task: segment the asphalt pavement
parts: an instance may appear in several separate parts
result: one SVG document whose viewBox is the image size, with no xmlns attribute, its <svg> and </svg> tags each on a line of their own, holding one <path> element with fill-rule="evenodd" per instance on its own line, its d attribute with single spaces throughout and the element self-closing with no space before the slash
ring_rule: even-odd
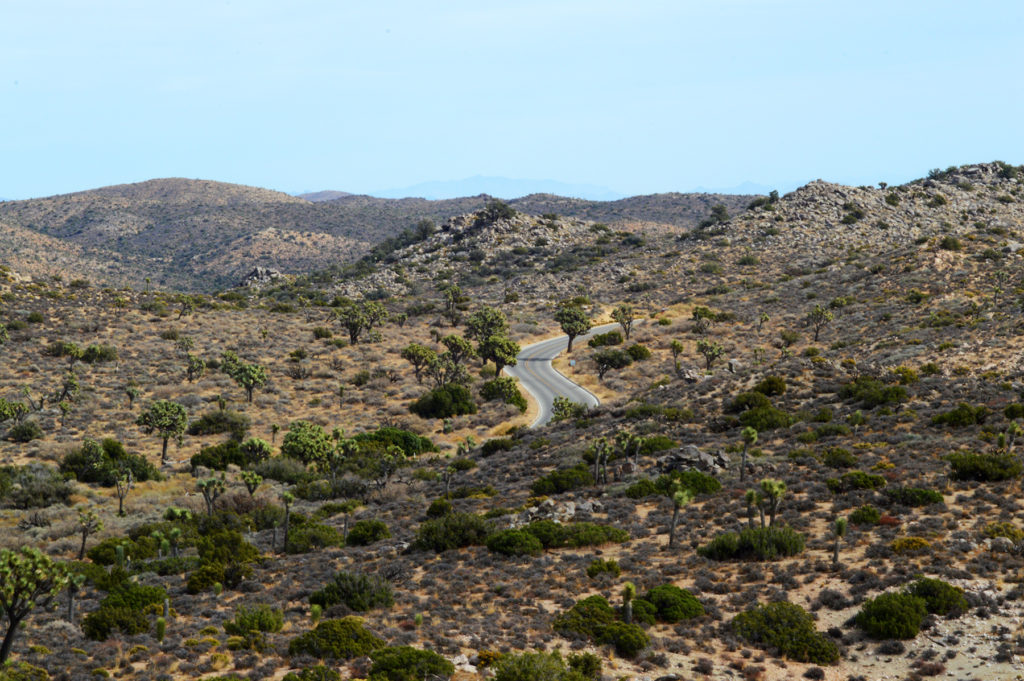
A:
<svg viewBox="0 0 1024 681">
<path fill-rule="evenodd" d="M 546 425 L 551 419 L 554 398 L 559 396 L 566 397 L 572 401 L 594 407 L 600 403 L 597 397 L 589 391 L 573 382 L 552 367 L 552 361 L 568 347 L 568 337 L 564 335 L 525 346 L 517 357 L 517 365 L 513 367 L 505 367 L 504 371 L 514 377 L 518 378 L 523 388 L 532 394 L 540 406 L 539 414 L 530 427 L 535 428 Z M 592 328 L 590 332 L 574 339 L 574 348 L 578 348 L 594 334 L 607 332 L 620 326 L 616 323 L 610 323 Z"/>
</svg>

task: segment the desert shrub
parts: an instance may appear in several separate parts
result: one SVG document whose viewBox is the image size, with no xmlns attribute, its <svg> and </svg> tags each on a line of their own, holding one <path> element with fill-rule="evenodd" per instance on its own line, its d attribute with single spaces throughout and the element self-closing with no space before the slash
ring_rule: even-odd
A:
<svg viewBox="0 0 1024 681">
<path fill-rule="evenodd" d="M 554 618 L 552 626 L 555 631 L 564 636 L 570 637 L 577 635 L 597 640 L 604 628 L 616 621 L 616 613 L 603 596 L 596 595 L 588 597 L 576 602 L 570 609 Z"/>
<path fill-rule="evenodd" d="M 535 653 L 526 652 L 518 654 L 511 654 L 503 656 L 498 662 L 495 669 L 494 681 L 586 681 L 590 679 L 599 679 L 599 676 L 587 676 L 570 665 L 568 667 L 558 652 L 541 652 Z M 598 671 L 601 663 L 598 659 Z"/>
<path fill-rule="evenodd" d="M 929 549 L 931 545 L 927 539 L 917 536 L 908 536 L 904 537 L 899 537 L 895 539 L 890 543 L 890 547 L 893 553 L 902 556 L 919 554 Z"/>
<path fill-rule="evenodd" d="M 346 543 L 353 546 L 365 546 L 392 536 L 388 527 L 384 522 L 378 519 L 361 519 L 352 525 L 348 533 Z"/>
<path fill-rule="evenodd" d="M 449 500 L 443 498 L 439 498 L 432 501 L 426 512 L 427 518 L 438 518 L 453 512 L 453 506 Z"/>
<path fill-rule="evenodd" d="M 344 543 L 341 533 L 333 527 L 321 523 L 310 522 L 297 526 L 289 528 L 288 541 L 285 549 L 288 554 L 299 554 L 308 553 L 325 547 L 340 546 Z"/>
<path fill-rule="evenodd" d="M 927 611 L 932 614 L 948 617 L 957 617 L 968 611 L 968 603 L 962 589 L 939 579 L 920 577 L 906 588 L 906 593 L 924 600 Z"/>
<path fill-rule="evenodd" d="M 720 534 L 707 544 L 697 549 L 698 555 L 714 560 L 773 560 L 777 558 L 796 555 L 804 551 L 805 537 L 788 527 L 749 528 L 748 526 L 738 533 L 728 532 Z"/>
<path fill-rule="evenodd" d="M 363 499 L 368 492 L 367 483 L 361 480 L 346 478 L 338 478 L 333 480 L 327 479 L 317 479 L 301 481 L 293 487 L 293 492 L 296 497 L 309 501 L 320 501 L 332 499 Z"/>
<path fill-rule="evenodd" d="M 221 563 L 208 563 L 202 564 L 190 574 L 186 583 L 186 591 L 191 594 L 197 594 L 211 588 L 216 584 L 223 584 L 225 580 L 225 566 Z"/>
<path fill-rule="evenodd" d="M 609 543 L 621 543 L 629 540 L 629 534 L 625 530 L 611 526 L 587 522 L 560 524 L 550 520 L 539 520 L 531 523 L 524 528 L 528 532 L 536 537 L 545 549 L 568 547 L 598 546 Z"/>
<path fill-rule="evenodd" d="M 198 419 L 190 424 L 187 432 L 191 435 L 208 435 L 224 433 L 228 433 L 232 439 L 241 442 L 246 436 L 251 425 L 251 420 L 249 416 L 243 413 L 228 409 L 222 410 L 218 409 L 204 414 Z"/>
<path fill-rule="evenodd" d="M 72 493 L 71 486 L 58 469 L 38 463 L 30 463 L 22 466 L 0 466 L 0 500 L 19 509 L 41 508 L 59 503 L 68 504 Z"/>
<path fill-rule="evenodd" d="M 60 462 L 61 473 L 73 475 L 80 483 L 95 483 L 105 486 L 113 486 L 122 470 L 130 471 L 134 481 L 161 480 L 162 476 L 159 472 L 144 456 L 127 453 L 121 443 L 112 438 L 106 438 L 101 443 L 88 439 L 84 440 L 81 447 L 68 453 Z"/>
<path fill-rule="evenodd" d="M 839 392 L 840 398 L 858 402 L 865 408 L 869 409 L 886 404 L 897 404 L 903 402 L 908 398 L 906 389 L 902 386 L 889 386 L 877 379 L 862 375 L 842 387 Z"/>
<path fill-rule="evenodd" d="M 876 525 L 881 517 L 880 511 L 872 505 L 868 504 L 860 507 L 851 513 L 849 517 L 850 522 L 857 525 Z"/>
<path fill-rule="evenodd" d="M 477 407 L 469 390 L 460 384 L 449 384 L 430 391 L 412 403 L 409 408 L 411 412 L 425 419 L 442 419 L 464 414 L 473 414 L 477 413 Z"/>
<path fill-rule="evenodd" d="M 663 451 L 677 447 L 678 443 L 674 440 L 664 435 L 654 435 L 643 439 L 639 452 L 640 456 L 651 456 L 658 452 Z"/>
<path fill-rule="evenodd" d="M 600 643 L 610 644 L 614 647 L 616 654 L 626 658 L 634 658 L 650 644 L 649 638 L 644 630 L 636 624 L 614 621 L 602 629 L 599 635 L 595 640 Z"/>
<path fill-rule="evenodd" d="M 733 631 L 742 639 L 759 647 L 777 649 L 782 656 L 801 662 L 817 664 L 835 664 L 840 659 L 837 645 L 827 636 L 816 631 L 811 615 L 798 605 L 782 601 L 757 606 L 734 617 L 732 622 Z"/>
<path fill-rule="evenodd" d="M 296 484 L 310 480 L 311 474 L 301 461 L 285 456 L 270 457 L 256 466 L 254 470 L 265 479 L 274 480 L 288 484 Z"/>
<path fill-rule="evenodd" d="M 368 681 L 421 681 L 427 678 L 446 678 L 454 673 L 454 665 L 443 657 L 432 651 L 419 649 L 407 646 L 380 649 L 371 653 L 373 663 L 370 669 Z"/>
<path fill-rule="evenodd" d="M 867 601 L 854 619 L 855 623 L 869 635 L 878 639 L 910 639 L 916 636 L 927 614 L 926 602 L 923 598 L 901 593 L 885 593 Z"/>
<path fill-rule="evenodd" d="M 751 427 L 759 432 L 763 432 L 791 426 L 794 422 L 794 418 L 785 412 L 773 406 L 750 409 L 740 414 L 739 420 L 742 425 L 746 427 Z"/>
<path fill-rule="evenodd" d="M 937 491 L 919 488 L 900 487 L 886 489 L 885 494 L 889 497 L 891 501 L 910 507 L 918 507 L 943 502 L 943 495 Z"/>
<path fill-rule="evenodd" d="M 1008 522 L 994 522 L 987 525 L 984 529 L 985 536 L 992 538 L 1003 537 L 1009 539 L 1015 543 L 1024 540 L 1024 531 L 1012 523 Z"/>
<path fill-rule="evenodd" d="M 50 675 L 45 669 L 28 664 L 24 662 L 9 662 L 0 668 L 0 681 L 50 681 Z"/>
<path fill-rule="evenodd" d="M 202 448 L 199 453 L 192 456 L 190 462 L 192 468 L 204 467 L 216 470 L 226 470 L 230 464 L 240 467 L 245 467 L 248 462 L 247 457 L 239 446 L 237 441 L 233 439 L 226 442 L 211 446 Z"/>
<path fill-rule="evenodd" d="M 374 651 L 384 647 L 385 641 L 366 630 L 362 619 L 357 617 L 346 617 L 341 619 L 332 619 L 321 621 L 315 629 L 297 637 L 290 642 L 288 652 L 292 656 L 305 654 L 320 658 L 342 659 L 346 660 L 369 655 Z"/>
<path fill-rule="evenodd" d="M 379 576 L 338 571 L 332 581 L 310 596 L 310 603 L 324 608 L 343 603 L 355 612 L 364 612 L 378 608 L 390 608 L 394 603 L 392 589 L 386 579 Z"/>
<path fill-rule="evenodd" d="M 657 609 L 655 605 L 649 601 L 643 598 L 638 597 L 632 600 L 633 621 L 651 626 L 657 622 Z"/>
<path fill-rule="evenodd" d="M 124 546 L 124 555 L 134 560 L 143 560 L 157 556 L 157 544 L 151 537 L 140 537 L 138 541 L 123 537 L 112 537 L 103 540 L 91 547 L 86 554 L 95 564 L 106 566 L 114 565 L 117 561 L 117 546 Z"/>
<path fill-rule="evenodd" d="M 283 677 L 283 681 L 341 681 L 341 677 L 339 673 L 333 669 L 322 665 L 317 665 L 313 667 L 306 668 L 298 672 L 290 672 Z"/>
<path fill-rule="evenodd" d="M 588 341 L 588 345 L 593 348 L 596 348 L 615 345 L 621 345 L 623 342 L 623 336 L 618 330 L 613 330 L 602 334 L 596 334 Z"/>
<path fill-rule="evenodd" d="M 17 443 L 26 443 L 34 440 L 43 438 L 43 432 L 38 423 L 34 420 L 26 420 L 11 427 L 7 432 L 5 436 L 6 440 Z"/>
<path fill-rule="evenodd" d="M 83 362 L 91 364 L 117 361 L 118 357 L 118 352 L 116 348 L 112 346 L 103 344 L 90 344 L 84 350 L 81 358 Z"/>
<path fill-rule="evenodd" d="M 823 464 L 832 468 L 850 468 L 857 465 L 858 457 L 847 450 L 839 447 L 834 447 L 824 451 L 821 458 Z"/>
<path fill-rule="evenodd" d="M 845 424 L 839 423 L 825 423 L 815 428 L 814 432 L 817 439 L 818 438 L 831 437 L 841 435 L 849 435 L 851 432 L 850 427 Z"/>
<path fill-rule="evenodd" d="M 624 493 L 628 498 L 635 499 L 639 499 L 651 496 L 662 494 L 653 480 L 647 479 L 642 479 L 628 486 Z"/>
<path fill-rule="evenodd" d="M 334 444 L 330 437 L 321 426 L 304 420 L 292 421 L 281 443 L 281 455 L 308 464 L 319 459 L 333 448 Z"/>
<path fill-rule="evenodd" d="M 504 451 L 512 449 L 514 443 L 511 438 L 496 438 L 485 441 L 481 447 L 481 455 L 487 457 L 499 451 Z"/>
<path fill-rule="evenodd" d="M 495 533 L 489 536 L 486 541 L 486 546 L 490 551 L 508 556 L 535 555 L 542 553 L 544 547 L 536 536 L 523 529 L 506 529 Z"/>
<path fill-rule="evenodd" d="M 703 615 L 704 609 L 701 603 L 689 592 L 671 584 L 665 584 L 652 588 L 643 598 L 654 605 L 659 620 L 670 623 L 674 623 Z"/>
<path fill-rule="evenodd" d="M 877 489 L 885 486 L 886 482 L 884 476 L 871 474 L 858 470 L 846 472 L 839 478 L 831 478 L 826 480 L 826 484 L 829 490 L 835 493 L 841 493 L 854 490 L 873 489 Z"/>
<path fill-rule="evenodd" d="M 129 635 L 145 633 L 149 631 L 149 621 L 141 611 L 126 607 L 102 607 L 86 615 L 82 622 L 82 630 L 87 638 L 98 641 L 104 641 L 116 631 Z"/>
<path fill-rule="evenodd" d="M 231 635 L 246 636 L 251 632 L 274 633 L 280 631 L 283 625 L 283 613 L 281 609 L 272 607 L 266 604 L 258 604 L 254 606 L 247 606 L 243 604 L 236 608 L 233 619 L 224 623 L 225 632 Z"/>
<path fill-rule="evenodd" d="M 556 470 L 540 478 L 531 485 L 531 492 L 536 495 L 550 495 L 593 485 L 594 479 L 588 467 L 583 463 L 570 468 Z"/>
<path fill-rule="evenodd" d="M 652 354 L 650 350 L 645 346 L 639 343 L 635 343 L 626 349 L 626 353 L 635 361 L 642 361 L 650 358 Z"/>
<path fill-rule="evenodd" d="M 972 407 L 969 403 L 961 402 L 957 407 L 949 411 L 938 414 L 932 417 L 931 422 L 934 425 L 944 425 L 952 427 L 966 427 L 971 425 L 982 424 L 991 412 L 988 408 L 983 405 L 976 407 Z"/>
<path fill-rule="evenodd" d="M 776 375 L 767 375 L 752 388 L 753 391 L 769 397 L 773 396 L 782 395 L 786 392 L 787 386 L 784 378 Z"/>
<path fill-rule="evenodd" d="M 1024 417 L 1024 404 L 1018 403 L 1011 403 L 1004 408 L 1004 416 L 1008 419 L 1012 420 Z"/>
<path fill-rule="evenodd" d="M 439 451 L 430 439 L 396 427 L 385 426 L 371 432 L 356 434 L 353 439 L 359 444 L 361 451 L 386 451 L 388 446 L 397 446 L 408 457 L 414 457 L 424 453 Z"/>
<path fill-rule="evenodd" d="M 753 409 L 759 409 L 768 408 L 772 406 L 771 402 L 765 394 L 759 391 L 754 391 L 740 393 L 727 404 L 725 410 L 730 413 L 739 413 Z"/>
<path fill-rule="evenodd" d="M 453 513 L 423 522 L 418 529 L 412 546 L 419 550 L 432 550 L 438 552 L 474 545 L 484 544 L 491 531 L 490 526 L 485 519 L 478 515 L 469 513 Z"/>
<path fill-rule="evenodd" d="M 520 412 L 525 412 L 528 406 L 526 399 L 523 395 L 514 379 L 510 377 L 499 377 L 488 381 L 483 384 L 480 389 L 481 397 L 486 400 L 500 400 L 506 404 L 510 404 L 518 408 Z"/>
<path fill-rule="evenodd" d="M 1009 453 L 999 454 L 982 454 L 966 452 L 952 453 L 947 457 L 952 467 L 952 478 L 958 480 L 997 481 L 1019 478 L 1023 469 L 1016 457 Z"/>
<path fill-rule="evenodd" d="M 143 585 L 125 579 L 112 586 L 107 596 L 100 601 L 100 608 L 126 608 L 139 611 L 145 610 L 148 606 L 162 604 L 168 595 L 163 587 Z"/>
<path fill-rule="evenodd" d="M 594 578 L 601 574 L 610 574 L 614 577 L 619 577 L 621 573 L 621 569 L 617 562 L 613 559 L 604 560 L 599 558 L 591 562 L 586 569 L 587 577 Z"/>
</svg>

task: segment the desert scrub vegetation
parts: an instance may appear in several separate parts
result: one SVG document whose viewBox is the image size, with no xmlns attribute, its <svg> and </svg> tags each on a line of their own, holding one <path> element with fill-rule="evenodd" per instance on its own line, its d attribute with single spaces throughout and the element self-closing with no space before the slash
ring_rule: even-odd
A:
<svg viewBox="0 0 1024 681">
<path fill-rule="evenodd" d="M 877 639 L 912 639 L 918 634 L 927 614 L 926 599 L 905 593 L 885 593 L 867 601 L 855 617 L 854 622 L 870 636 Z"/>
<path fill-rule="evenodd" d="M 365 612 L 380 608 L 390 608 L 394 603 L 392 588 L 385 578 L 376 575 L 358 574 L 341 571 L 335 574 L 333 580 L 321 589 L 313 593 L 309 599 L 311 604 L 326 608 L 342 603 L 354 612 Z"/>
<path fill-rule="evenodd" d="M 772 603 L 757 606 L 735 616 L 731 623 L 732 629 L 741 639 L 765 649 L 774 649 L 786 657 L 801 662 L 830 665 L 839 661 L 840 653 L 837 645 L 826 635 L 816 631 L 812 616 L 799 606 L 785 601 L 777 601 Z"/>
<path fill-rule="evenodd" d="M 289 643 L 288 655 L 309 655 L 317 658 L 347 660 L 368 655 L 384 647 L 386 642 L 366 629 L 362 618 L 350 616 L 339 619 L 322 620 L 314 629 L 298 636 Z"/>
<path fill-rule="evenodd" d="M 596 643 L 613 645 L 616 653 L 624 657 L 633 658 L 649 645 L 649 638 L 640 626 L 619 620 L 615 611 L 603 596 L 591 596 L 575 603 L 569 610 L 553 619 L 552 628 L 558 633 L 567 637 L 581 637 L 591 639 Z"/>
<path fill-rule="evenodd" d="M 1016 457 L 1008 453 L 998 453 L 990 454 L 966 452 L 957 452 L 947 456 L 951 466 L 953 479 L 963 481 L 969 480 L 985 482 L 994 482 L 1019 478 L 1022 471 L 1022 465 Z"/>
<path fill-rule="evenodd" d="M 788 527 L 749 527 L 737 532 L 727 532 L 717 535 L 711 542 L 697 548 L 698 555 L 715 561 L 744 560 L 764 561 L 797 555 L 804 550 L 805 542 L 804 536 Z"/>
</svg>

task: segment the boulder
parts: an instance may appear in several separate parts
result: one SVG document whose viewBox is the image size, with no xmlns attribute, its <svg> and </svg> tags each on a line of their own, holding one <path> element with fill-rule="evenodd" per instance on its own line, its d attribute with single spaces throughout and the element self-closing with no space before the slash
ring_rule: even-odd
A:
<svg viewBox="0 0 1024 681">
<path fill-rule="evenodd" d="M 662 457 L 657 460 L 658 470 L 662 473 L 668 473 L 676 470 L 681 471 L 694 469 L 707 473 L 719 473 L 729 467 L 729 458 L 720 450 L 713 453 L 704 452 L 694 445 L 684 445 L 678 450 Z"/>
</svg>

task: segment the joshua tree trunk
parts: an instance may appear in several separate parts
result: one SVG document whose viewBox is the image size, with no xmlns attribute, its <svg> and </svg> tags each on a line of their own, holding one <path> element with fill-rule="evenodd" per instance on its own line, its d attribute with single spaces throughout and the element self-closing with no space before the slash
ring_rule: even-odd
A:
<svg viewBox="0 0 1024 681">
<path fill-rule="evenodd" d="M 744 481 L 747 467 L 747 459 L 748 445 L 744 443 L 741 460 L 740 479 L 741 483 Z"/>
<path fill-rule="evenodd" d="M 169 438 L 165 437 L 162 441 L 162 446 L 161 463 L 166 464 L 168 460 L 167 455 L 168 444 Z"/>
<path fill-rule="evenodd" d="M 839 563 L 840 536 L 836 535 L 834 542 L 833 553 L 833 562 L 832 560 L 833 567 L 838 567 Z"/>
<path fill-rule="evenodd" d="M 675 533 L 679 512 L 679 506 L 675 506 L 670 526 L 669 541 L 668 547 L 674 547 Z"/>
</svg>

